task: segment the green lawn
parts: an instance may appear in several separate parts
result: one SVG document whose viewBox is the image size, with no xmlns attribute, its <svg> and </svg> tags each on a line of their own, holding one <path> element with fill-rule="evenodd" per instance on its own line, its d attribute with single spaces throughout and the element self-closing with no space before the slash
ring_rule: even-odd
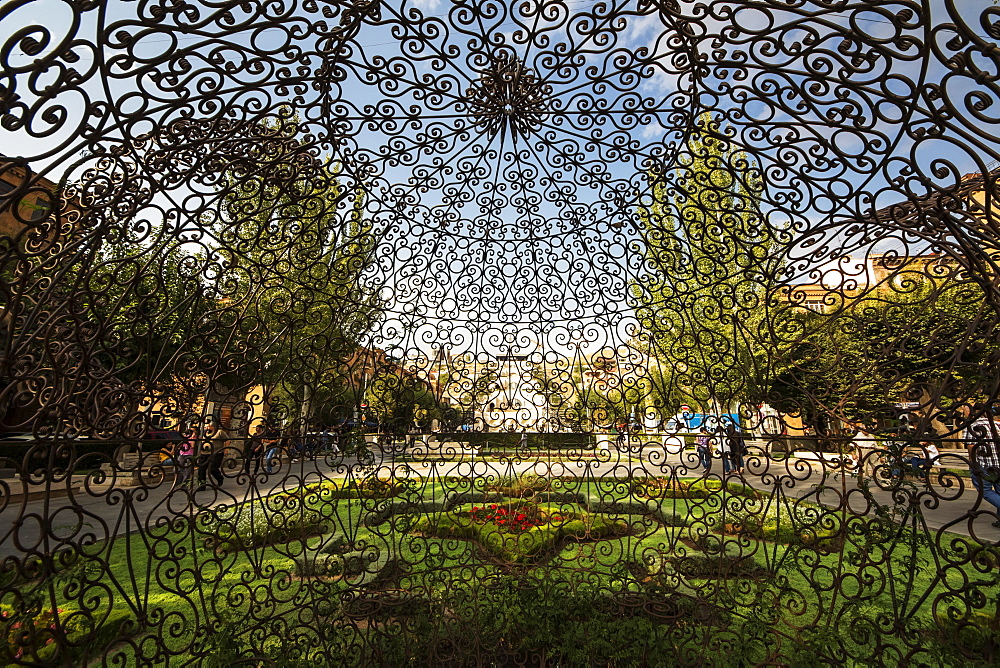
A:
<svg viewBox="0 0 1000 668">
<path fill-rule="evenodd" d="M 61 660 L 49 638 L 65 633 L 69 642 L 63 661 L 227 665 L 241 656 L 265 655 L 280 665 L 413 663 L 530 654 L 556 665 L 668 665 L 686 661 L 720 665 L 772 662 L 807 665 L 819 659 L 861 664 L 876 654 L 909 663 L 973 665 L 999 640 L 996 611 L 1000 587 L 1000 552 L 954 534 L 926 535 L 876 515 L 854 517 L 780 495 L 763 495 L 749 488 L 685 481 L 601 479 L 482 479 L 436 478 L 359 485 L 324 483 L 233 507 L 197 513 L 111 543 L 82 546 L 76 559 L 48 565 L 57 575 L 43 578 L 9 569 L 1 575 L 20 595 L 2 601 L 9 629 L 33 629 L 20 643 L 38 649 L 38 659 Z M 525 516 L 515 530 L 499 518 Z M 58 625 L 42 613 L 60 608 Z"/>
</svg>

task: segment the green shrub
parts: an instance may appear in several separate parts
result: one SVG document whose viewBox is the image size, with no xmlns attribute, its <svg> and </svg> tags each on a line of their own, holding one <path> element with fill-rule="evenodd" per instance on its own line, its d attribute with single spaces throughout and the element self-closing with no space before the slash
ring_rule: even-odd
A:
<svg viewBox="0 0 1000 668">
<path fill-rule="evenodd" d="M 688 526 L 688 522 L 686 518 L 673 512 L 668 512 L 661 509 L 657 509 L 652 516 L 666 526 L 673 527 L 683 527 Z"/>
<path fill-rule="evenodd" d="M 634 495 L 641 497 L 658 499 L 673 498 L 680 498 L 695 499 L 706 498 L 721 491 L 724 486 L 727 492 L 733 495 L 751 498 L 761 498 L 761 493 L 757 490 L 734 481 L 727 482 L 723 485 L 722 481 L 712 478 L 703 478 L 692 481 L 669 478 L 638 478 L 633 480 L 631 490 Z"/>
<path fill-rule="evenodd" d="M 379 591 L 366 591 L 362 590 L 349 597 L 345 597 L 343 604 L 343 613 L 351 618 L 360 619 L 394 619 L 430 614 L 438 607 L 435 601 L 431 598 L 403 590 Z"/>
<path fill-rule="evenodd" d="M 635 478 L 631 484 L 631 494 L 638 497 L 647 498 L 687 498 L 690 482 L 661 478 Z"/>
<path fill-rule="evenodd" d="M 477 503 L 501 503 L 504 499 L 503 495 L 496 492 L 478 490 L 476 491 L 464 492 L 453 494 L 447 494 L 445 498 L 445 506 L 446 510 L 451 510 L 459 506 Z"/>
<path fill-rule="evenodd" d="M 220 515 L 217 523 L 206 539 L 206 546 L 224 552 L 251 549 L 270 545 L 287 543 L 296 540 L 303 540 L 310 536 L 329 532 L 332 527 L 332 520 L 316 510 L 300 506 L 283 510 L 273 510 L 266 507 L 256 507 L 251 511 L 250 506 L 246 505 Z"/>
<path fill-rule="evenodd" d="M 309 550 L 295 558 L 295 565 L 297 574 L 304 577 L 313 576 L 335 576 L 339 575 L 354 576 L 365 572 L 373 564 L 377 563 L 379 559 L 379 551 L 372 549 L 353 551 L 342 554 L 325 554 L 319 551 Z"/>
<path fill-rule="evenodd" d="M 410 528 L 411 532 L 445 538 L 451 537 L 468 538 L 472 539 L 478 536 L 476 525 L 468 518 L 452 512 L 447 512 L 440 515 L 426 515 L 419 518 Z"/>
<path fill-rule="evenodd" d="M 706 498 L 711 495 L 718 493 L 722 490 L 724 486 L 727 492 L 732 495 L 758 499 L 761 495 L 759 491 L 753 488 L 734 481 L 728 481 L 723 485 L 722 481 L 715 479 L 701 479 L 691 483 L 689 490 L 689 498 Z"/>
<path fill-rule="evenodd" d="M 514 563 L 521 563 L 529 560 L 540 553 L 554 546 L 560 535 L 560 529 L 550 524 L 532 528 L 523 533 L 515 534 L 502 532 L 495 526 L 487 525 L 481 528 L 479 534 L 480 543 L 491 553 L 507 562 Z"/>
<path fill-rule="evenodd" d="M 995 612 L 988 612 L 966 609 L 964 614 L 957 615 L 953 618 L 942 610 L 936 614 L 933 626 L 928 630 L 930 635 L 937 638 L 941 645 L 969 659 L 980 658 L 991 647 L 994 653 L 1000 648 L 1000 621 Z"/>
<path fill-rule="evenodd" d="M 505 451 L 522 449 L 521 433 L 516 432 L 498 432 L 492 433 L 470 432 L 445 432 L 437 435 L 437 441 L 442 442 L 450 441 L 455 442 L 468 443 L 473 447 L 481 447 L 483 452 L 490 451 Z M 593 450 L 595 446 L 594 436 L 590 434 L 570 433 L 527 433 L 525 441 L 525 448 L 530 451 L 561 450 Z"/>
<path fill-rule="evenodd" d="M 539 492 L 548 491 L 552 484 L 553 480 L 536 476 L 522 476 L 496 484 L 488 486 L 488 491 L 494 492 L 503 496 L 517 498 L 527 496 L 532 496 Z"/>
<path fill-rule="evenodd" d="M 388 502 L 365 515 L 361 521 L 364 526 L 372 527 L 382 525 L 397 515 L 411 513 L 420 513 L 424 514 L 444 512 L 449 509 L 447 502 L 429 502 L 399 500 Z"/>
<path fill-rule="evenodd" d="M 604 501 L 599 501 L 590 504 L 589 511 L 593 513 L 599 513 L 613 515 L 654 515 L 659 509 L 658 505 L 652 502 L 647 503 L 641 502 L 617 501 L 610 502 Z"/>
<path fill-rule="evenodd" d="M 655 499 L 676 498 L 689 498 L 694 499 L 705 498 L 721 490 L 723 486 L 722 482 L 716 479 L 681 480 L 670 478 L 646 478 L 642 479 L 635 479 L 632 484 L 632 493 L 636 496 Z"/>
<path fill-rule="evenodd" d="M 333 536 L 325 536 L 321 538 L 318 551 L 323 554 L 342 554 L 352 549 L 352 544 L 344 534 L 338 534 Z"/>
<path fill-rule="evenodd" d="M 667 560 L 675 572 L 684 576 L 697 579 L 707 579 L 741 577 L 759 578 L 772 576 L 773 572 L 759 565 L 748 557 L 721 554 L 711 555 L 695 554 L 681 557 L 674 557 Z"/>
<path fill-rule="evenodd" d="M 739 534 L 751 536 L 763 540 L 785 544 L 810 546 L 824 552 L 829 552 L 841 550 L 845 542 L 844 532 L 837 528 L 819 528 L 816 519 L 803 512 L 804 508 L 796 507 L 792 512 L 779 516 L 772 513 L 761 515 L 745 512 L 733 511 L 732 520 L 721 527 L 722 532 L 731 535 Z"/>
</svg>

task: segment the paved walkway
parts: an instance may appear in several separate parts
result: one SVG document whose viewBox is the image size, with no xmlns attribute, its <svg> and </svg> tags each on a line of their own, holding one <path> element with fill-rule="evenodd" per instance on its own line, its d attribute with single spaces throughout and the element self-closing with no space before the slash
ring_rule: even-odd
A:
<svg viewBox="0 0 1000 668">
<path fill-rule="evenodd" d="M 624 457 L 612 451 L 603 458 L 569 460 L 487 461 L 472 457 L 458 461 L 397 461 L 385 456 L 362 467 L 357 460 L 283 462 L 282 468 L 271 475 L 260 475 L 252 482 L 234 472 L 221 485 L 193 493 L 173 486 L 171 479 L 150 487 L 75 487 L 71 484 L 25 485 L 9 479 L 0 506 L 0 556 L 20 556 L 31 550 L 49 554 L 67 543 L 90 542 L 164 524 L 169 519 L 221 508 L 325 478 L 342 478 L 349 475 L 498 477 L 531 474 L 555 477 L 639 477 L 677 474 L 682 477 L 700 475 L 693 452 L 670 453 L 661 448 L 647 448 Z M 1000 530 L 990 526 L 996 518 L 980 503 L 980 512 L 971 512 L 979 498 L 968 477 L 934 474 L 929 488 L 922 483 L 907 482 L 895 492 L 871 486 L 871 497 L 880 504 L 898 506 L 904 513 L 904 520 L 933 533 L 942 530 L 989 542 L 1000 541 Z M 780 461 L 763 457 L 748 457 L 745 475 L 736 478 L 766 493 L 808 498 L 834 508 L 845 508 L 858 515 L 873 512 L 855 477 L 834 471 L 820 462 L 798 459 Z M 947 467 L 962 468 L 957 457 Z M 722 473 L 716 459 L 716 474 Z M 52 527 L 43 535 L 42 526 Z"/>
</svg>

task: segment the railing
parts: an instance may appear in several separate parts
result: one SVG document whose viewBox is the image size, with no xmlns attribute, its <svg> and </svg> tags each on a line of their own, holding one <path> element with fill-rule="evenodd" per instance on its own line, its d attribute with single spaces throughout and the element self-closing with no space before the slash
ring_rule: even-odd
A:
<svg viewBox="0 0 1000 668">
<path fill-rule="evenodd" d="M 1000 179 L 999 9 L 986 2 L 723 0 L 325 0 L 152 2 L 9 0 L 0 14 L 0 258 L 0 665 L 451 666 L 995 665 L 1000 662 L 1000 494 L 994 416 L 1000 413 Z M 504 430 L 505 435 L 459 434 L 422 445 L 414 431 L 436 428 Z M 647 425 L 707 429 L 691 435 L 640 433 Z M 376 430 L 402 438 L 379 446 L 361 433 Z"/>
<path fill-rule="evenodd" d="M 192 458 L 190 476 L 160 464 L 155 452 L 125 466 L 73 458 L 65 471 L 30 470 L 13 460 L 15 477 L 2 479 L 5 573 L 2 591 L 10 636 L 7 661 L 158 663 L 167 659 L 368 664 L 506 662 L 532 654 L 550 661 L 655 662 L 652 657 L 676 656 L 693 663 L 716 663 L 718 649 L 740 638 L 746 661 L 789 663 L 808 655 L 821 662 L 866 661 L 877 648 L 907 661 L 933 663 L 946 656 L 980 661 L 992 645 L 991 603 L 1000 586 L 992 543 L 1000 539 L 995 508 L 985 505 L 970 481 L 967 459 L 950 452 L 932 466 L 903 462 L 877 449 L 860 458 L 775 456 L 753 445 L 742 455 L 740 473 L 723 474 L 717 456 L 706 473 L 694 449 L 668 449 L 658 440 L 585 458 L 563 450 L 552 462 L 511 452 L 487 458 L 388 456 L 376 450 L 352 455 L 281 453 L 252 476 L 237 457 L 225 460 L 221 485 L 205 474 L 210 463 Z"/>
</svg>

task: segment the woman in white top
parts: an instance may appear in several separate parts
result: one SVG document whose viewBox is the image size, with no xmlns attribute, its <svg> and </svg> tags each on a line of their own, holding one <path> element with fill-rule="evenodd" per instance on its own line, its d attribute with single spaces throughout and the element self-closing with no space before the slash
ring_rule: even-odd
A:
<svg viewBox="0 0 1000 668">
<path fill-rule="evenodd" d="M 939 450 L 933 442 L 926 441 L 921 443 L 922 456 L 913 456 L 910 461 L 913 474 L 926 479 L 930 469 L 935 463 L 940 454 Z"/>
<path fill-rule="evenodd" d="M 855 433 L 851 440 L 851 458 L 855 461 L 851 467 L 859 471 L 864 465 L 866 456 L 876 447 L 876 442 L 874 436 L 867 431 L 861 423 L 857 423 L 850 426 L 854 427 Z"/>
</svg>

